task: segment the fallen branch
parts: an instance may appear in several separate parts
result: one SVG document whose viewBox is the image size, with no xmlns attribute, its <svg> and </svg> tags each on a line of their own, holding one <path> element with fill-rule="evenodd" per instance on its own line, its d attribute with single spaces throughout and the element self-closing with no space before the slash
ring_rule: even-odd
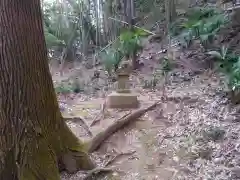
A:
<svg viewBox="0 0 240 180">
<path fill-rule="evenodd" d="M 87 175 L 85 176 L 83 180 L 91 180 L 95 178 L 93 177 L 100 173 L 105 172 L 106 173 L 113 172 L 113 169 L 109 168 L 108 168 L 96 167 L 98 168 L 94 168 L 94 169 L 89 171 Z"/>
<path fill-rule="evenodd" d="M 240 5 L 238 3 L 237 5 L 223 10 L 226 11 L 230 11 L 235 10 L 240 8 Z"/>
<path fill-rule="evenodd" d="M 88 146 L 88 152 L 91 153 L 98 149 L 101 144 L 114 133 L 116 132 L 123 127 L 128 124 L 132 121 L 135 121 L 144 114 L 148 111 L 149 111 L 156 107 L 160 102 L 160 101 L 157 102 L 147 107 L 138 109 L 139 110 L 134 111 L 130 114 L 125 115 L 119 119 L 117 120 L 107 128 L 103 131 L 99 133 L 95 136 L 93 138 L 89 143 Z"/>
<path fill-rule="evenodd" d="M 92 127 L 98 123 L 103 119 L 103 115 L 100 115 L 100 117 L 96 117 L 90 125 L 90 127 Z"/>
<path fill-rule="evenodd" d="M 129 152 L 124 152 L 126 153 L 122 152 L 116 155 L 108 161 L 107 160 L 106 164 L 103 166 L 106 167 L 112 164 L 113 162 L 114 164 L 114 161 L 118 158 L 122 156 L 129 155 L 131 155 L 135 153 L 137 151 L 133 151 Z"/>
<path fill-rule="evenodd" d="M 133 152 L 128 152 L 124 153 L 122 152 L 118 154 L 105 163 L 106 164 L 102 167 L 97 167 L 89 171 L 87 175 L 85 176 L 83 180 L 91 180 L 99 174 L 102 173 L 107 173 L 114 172 L 115 170 L 111 168 L 106 167 L 110 165 L 115 161 L 115 160 L 121 156 L 127 155 L 131 155 L 135 153 L 137 151 L 131 151 Z"/>
<path fill-rule="evenodd" d="M 103 119 L 105 118 L 105 113 L 106 105 L 106 101 L 105 99 L 101 106 L 101 111 L 99 116 L 95 118 L 91 124 L 90 123 L 90 127 L 91 127 L 98 123 Z"/>
<path fill-rule="evenodd" d="M 81 127 L 82 126 L 89 136 L 93 137 L 93 135 L 84 119 L 80 117 L 64 117 L 65 122 L 66 121 L 69 121 L 77 123 L 80 123 Z"/>
</svg>

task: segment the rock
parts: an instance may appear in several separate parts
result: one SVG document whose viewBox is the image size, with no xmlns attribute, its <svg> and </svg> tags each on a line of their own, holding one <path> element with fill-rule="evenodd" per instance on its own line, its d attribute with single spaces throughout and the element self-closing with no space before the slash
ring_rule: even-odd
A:
<svg viewBox="0 0 240 180">
<path fill-rule="evenodd" d="M 224 162 L 224 158 L 222 157 L 216 157 L 218 158 L 214 158 L 213 161 L 214 163 L 218 164 L 222 164 Z"/>
<path fill-rule="evenodd" d="M 175 162 L 179 162 L 179 157 L 175 156 L 174 155 L 173 159 Z"/>
</svg>

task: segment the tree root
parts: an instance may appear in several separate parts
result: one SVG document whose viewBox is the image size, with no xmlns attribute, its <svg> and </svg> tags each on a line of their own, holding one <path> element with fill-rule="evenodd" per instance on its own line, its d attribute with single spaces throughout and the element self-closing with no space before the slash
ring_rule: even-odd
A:
<svg viewBox="0 0 240 180">
<path fill-rule="evenodd" d="M 98 167 L 94 169 L 89 171 L 87 175 L 85 176 L 83 180 L 91 180 L 95 178 L 93 177 L 97 175 L 97 174 L 105 172 L 106 173 L 113 172 L 114 170 L 112 168 Z"/>
<path fill-rule="evenodd" d="M 101 144 L 114 133 L 125 126 L 131 122 L 135 121 L 144 114 L 148 111 L 149 111 L 156 107 L 160 102 L 160 101 L 157 102 L 147 107 L 143 108 L 141 108 L 132 112 L 128 113 L 119 119 L 117 120 L 111 125 L 103 131 L 99 133 L 95 136 L 92 139 L 87 145 L 87 149 L 88 153 L 91 153 L 98 149 Z M 107 173 L 112 172 L 115 170 L 111 168 L 107 168 L 107 165 L 108 166 L 114 162 L 119 156 L 136 153 L 135 152 L 134 150 L 133 152 L 125 153 L 120 153 L 118 154 L 108 161 L 106 163 L 103 167 L 97 167 L 89 171 L 84 180 L 89 180 L 93 179 L 98 175 L 101 173 Z M 76 161 L 76 157 L 78 153 L 76 154 L 68 154 L 64 156 L 62 160 L 65 165 L 65 168 L 68 172 L 73 173 L 77 171 L 75 163 L 82 162 L 84 160 L 80 157 L 86 157 L 83 155 L 78 155 L 80 156 L 77 162 Z M 90 132 L 90 131 L 84 120 L 81 118 L 65 118 L 65 120 L 74 121 L 81 121 L 85 130 Z M 75 161 L 72 160 L 75 159 Z"/>
<path fill-rule="evenodd" d="M 88 152 L 91 153 L 98 149 L 99 147 L 107 138 L 120 129 L 131 122 L 131 121 L 135 121 L 144 114 L 148 111 L 149 111 L 156 107 L 160 102 L 160 101 L 157 102 L 147 107 L 136 110 L 129 114 L 125 115 L 116 121 L 106 129 L 95 136 L 93 138 L 89 143 L 88 146 Z"/>
<path fill-rule="evenodd" d="M 80 124 L 84 129 L 90 137 L 93 137 L 93 135 L 84 119 L 80 117 L 64 117 L 64 121 L 79 122 L 80 122 Z"/>
<path fill-rule="evenodd" d="M 69 152 L 63 155 L 59 162 L 65 165 L 63 170 L 65 170 L 70 174 L 76 173 L 77 171 L 81 169 L 84 170 L 94 169 L 96 166 L 85 152 L 75 152 L 70 150 Z"/>
<path fill-rule="evenodd" d="M 134 154 L 137 151 L 132 151 L 130 152 L 121 152 L 116 155 L 104 164 L 103 167 L 97 167 L 89 171 L 88 172 L 88 173 L 83 180 L 90 180 L 95 178 L 93 177 L 95 177 L 100 173 L 107 173 L 114 172 L 115 170 L 111 168 L 108 168 L 108 166 L 112 164 L 115 160 L 121 156 L 130 155 Z"/>
</svg>

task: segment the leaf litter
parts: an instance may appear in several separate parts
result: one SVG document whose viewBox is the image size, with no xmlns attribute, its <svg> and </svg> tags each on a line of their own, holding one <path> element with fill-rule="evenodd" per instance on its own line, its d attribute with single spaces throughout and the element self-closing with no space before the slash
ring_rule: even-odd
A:
<svg viewBox="0 0 240 180">
<path fill-rule="evenodd" d="M 106 176 L 98 177 L 98 179 L 116 180 L 120 179 L 133 180 L 211 180 L 234 180 L 240 179 L 240 117 L 239 119 L 240 106 L 234 106 L 230 103 L 224 90 L 224 85 L 222 82 L 222 77 L 218 74 L 211 74 L 211 77 L 204 73 L 196 75 L 176 69 L 178 70 L 169 74 L 168 83 L 165 88 L 165 100 L 160 107 L 148 112 L 137 121 L 130 124 L 114 134 L 103 143 L 100 148 L 91 155 L 99 167 L 110 168 L 114 171 Z M 102 106 L 106 95 L 112 91 L 112 87 L 108 84 L 108 88 L 103 87 L 104 95 L 99 97 L 92 95 L 82 93 L 71 98 L 71 102 L 67 102 L 68 98 L 59 98 L 61 108 L 64 116 L 71 117 L 81 117 L 89 128 L 93 136 L 103 129 L 105 129 L 117 119 L 129 113 L 129 111 L 106 109 L 104 115 L 96 124 L 92 124 L 94 120 L 102 116 Z M 160 100 L 162 96 L 162 85 L 157 84 L 155 87 L 146 88 L 142 84 L 147 77 L 152 78 L 152 73 L 156 64 L 145 64 L 144 67 L 148 68 L 148 70 L 133 74 L 131 80 L 133 90 L 138 93 L 141 104 L 150 104 L 154 101 Z M 67 123 L 74 133 L 81 139 L 86 140 L 91 138 L 79 122 L 68 121 Z M 86 172 L 80 171 L 73 175 L 62 173 L 62 180 L 80 180 L 86 178 Z M 142 56 L 147 58 L 148 54 Z M 150 63 L 149 59 L 146 63 Z"/>
<path fill-rule="evenodd" d="M 190 80 L 177 83 L 170 80 L 166 88 L 166 102 L 162 103 L 162 107 L 147 113 L 135 123 L 129 125 L 113 135 L 102 145 L 100 149 L 92 154 L 92 158 L 95 160 L 99 167 L 103 167 L 104 162 L 116 158 L 113 162 L 110 163 L 110 167 L 117 171 L 110 176 L 103 177 L 102 179 L 143 179 L 150 180 L 154 179 L 173 180 L 187 179 L 192 180 L 212 179 L 219 180 L 228 180 L 240 179 L 240 141 L 239 134 L 240 130 L 239 117 L 239 108 L 231 106 L 230 102 L 223 91 L 219 91 L 219 87 L 222 87 L 221 81 L 215 81 L 222 78 L 217 75 L 208 78 L 205 74 L 196 76 L 192 76 Z M 97 99 L 93 97 L 87 98 L 80 97 L 88 100 L 84 102 L 75 97 L 74 105 L 68 113 L 75 117 L 84 115 L 84 119 L 90 128 L 94 135 L 101 129 L 108 127 L 114 120 L 128 113 L 124 111 L 107 109 L 106 116 L 97 124 L 90 127 L 92 120 L 101 114 L 101 106 L 104 100 L 103 98 Z M 142 89 L 139 84 L 134 87 L 140 92 L 139 98 L 142 103 L 147 104 L 155 100 L 159 100 L 161 96 L 161 89 L 151 90 Z M 69 180 L 82 179 L 86 173 L 79 172 L 72 176 L 62 173 L 62 180 L 68 179 Z M 74 122 L 69 122 L 68 125 L 80 138 L 88 139 L 86 133 L 79 135 L 79 131 L 85 131 L 81 127 L 75 128 Z M 121 156 L 117 158 L 118 154 L 134 152 L 128 156 Z M 139 82 L 135 79 L 140 77 L 134 76 L 132 81 Z M 82 113 L 83 110 L 88 113 Z M 120 150 L 120 153 L 115 152 Z"/>
</svg>

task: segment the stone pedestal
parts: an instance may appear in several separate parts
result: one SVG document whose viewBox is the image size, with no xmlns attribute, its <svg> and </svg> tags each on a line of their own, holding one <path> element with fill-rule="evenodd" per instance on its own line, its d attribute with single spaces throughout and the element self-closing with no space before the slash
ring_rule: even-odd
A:
<svg viewBox="0 0 240 180">
<path fill-rule="evenodd" d="M 123 93 L 113 92 L 107 98 L 107 102 L 106 104 L 108 108 L 138 108 L 139 104 L 139 102 L 137 98 L 137 94 L 131 92 L 127 93 Z"/>
</svg>

